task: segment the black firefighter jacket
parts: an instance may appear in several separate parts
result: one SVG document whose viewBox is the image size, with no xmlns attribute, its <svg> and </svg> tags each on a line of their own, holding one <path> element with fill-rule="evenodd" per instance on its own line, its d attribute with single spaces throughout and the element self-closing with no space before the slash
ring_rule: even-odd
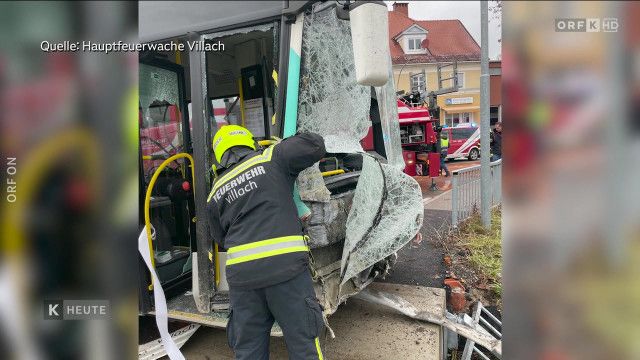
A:
<svg viewBox="0 0 640 360">
<path fill-rule="evenodd" d="M 293 278 L 308 267 L 308 250 L 304 242 L 302 225 L 298 217 L 292 194 L 295 180 L 300 172 L 320 160 L 325 154 L 324 140 L 321 136 L 311 133 L 301 133 L 286 139 L 262 151 L 253 151 L 244 156 L 240 161 L 220 174 L 214 183 L 207 204 L 210 221 L 210 235 L 219 245 L 227 250 L 226 276 L 230 287 L 240 290 L 248 290 L 270 286 Z"/>
</svg>

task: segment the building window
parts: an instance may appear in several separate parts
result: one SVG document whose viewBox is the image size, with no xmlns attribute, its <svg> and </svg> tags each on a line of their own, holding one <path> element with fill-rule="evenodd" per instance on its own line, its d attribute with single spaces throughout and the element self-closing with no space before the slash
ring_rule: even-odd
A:
<svg viewBox="0 0 640 360">
<path fill-rule="evenodd" d="M 465 127 L 461 128 L 456 128 L 452 129 L 451 134 L 451 140 L 465 140 L 471 137 L 476 130 L 478 128 L 474 127 Z"/>
<path fill-rule="evenodd" d="M 465 88 L 465 79 L 464 72 L 457 72 L 457 79 L 458 87 L 461 88 Z"/>
<path fill-rule="evenodd" d="M 410 79 L 411 91 L 418 91 L 422 93 L 422 92 L 426 91 L 426 87 L 425 74 L 424 72 L 420 73 L 411 75 Z"/>
<path fill-rule="evenodd" d="M 491 126 L 495 125 L 499 120 L 500 122 L 500 110 L 499 106 L 493 106 L 491 107 L 490 108 L 490 124 Z"/>
<path fill-rule="evenodd" d="M 454 127 L 460 124 L 464 124 L 471 123 L 473 120 L 472 113 L 466 112 L 462 113 L 447 113 L 445 116 L 445 124 L 451 127 Z"/>
<path fill-rule="evenodd" d="M 420 51 L 421 49 L 421 42 L 422 42 L 421 38 L 416 38 L 408 38 L 408 49 L 411 51 Z"/>
</svg>

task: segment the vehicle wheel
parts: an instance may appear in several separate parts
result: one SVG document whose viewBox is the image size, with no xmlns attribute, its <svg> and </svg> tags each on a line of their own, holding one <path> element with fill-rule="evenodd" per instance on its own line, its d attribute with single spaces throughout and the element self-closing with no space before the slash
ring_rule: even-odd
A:
<svg viewBox="0 0 640 360">
<path fill-rule="evenodd" d="M 474 148 L 473 150 L 472 148 L 469 154 L 468 159 L 474 161 L 478 159 L 479 157 L 479 150 Z"/>
</svg>

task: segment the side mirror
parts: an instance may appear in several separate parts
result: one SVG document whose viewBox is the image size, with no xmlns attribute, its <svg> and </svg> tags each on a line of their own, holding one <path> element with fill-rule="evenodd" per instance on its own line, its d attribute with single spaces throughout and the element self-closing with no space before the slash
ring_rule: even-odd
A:
<svg viewBox="0 0 640 360">
<path fill-rule="evenodd" d="M 378 87 L 386 84 L 389 78 L 390 56 L 388 33 L 388 16 L 387 5 L 382 1 L 357 1 L 349 5 L 349 14 L 351 31 L 357 83 L 361 85 Z"/>
</svg>

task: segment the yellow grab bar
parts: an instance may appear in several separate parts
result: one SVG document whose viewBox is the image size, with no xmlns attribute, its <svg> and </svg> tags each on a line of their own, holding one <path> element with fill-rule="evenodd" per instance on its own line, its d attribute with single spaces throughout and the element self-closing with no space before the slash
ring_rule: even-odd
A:
<svg viewBox="0 0 640 360">
<path fill-rule="evenodd" d="M 345 173 L 346 172 L 342 169 L 338 169 L 336 170 L 326 171 L 321 173 L 323 177 L 327 177 L 329 176 L 341 174 Z"/>
<path fill-rule="evenodd" d="M 276 143 L 278 141 L 270 139 L 265 139 L 267 140 L 262 140 L 258 141 L 258 144 L 263 147 L 268 146 L 270 146 Z"/>
<path fill-rule="evenodd" d="M 191 167 L 193 187 L 195 193 L 195 182 L 194 161 L 191 155 L 187 153 L 179 153 L 170 157 L 161 163 L 154 173 L 147 188 L 144 206 L 144 214 L 145 224 L 151 258 L 151 265 L 155 268 L 154 252 L 153 249 L 151 232 L 150 213 L 150 201 L 153 188 L 157 179 L 164 168 L 170 163 L 180 158 L 188 158 L 191 163 Z M 153 290 L 153 278 L 152 282 L 149 286 L 149 290 Z"/>
</svg>

